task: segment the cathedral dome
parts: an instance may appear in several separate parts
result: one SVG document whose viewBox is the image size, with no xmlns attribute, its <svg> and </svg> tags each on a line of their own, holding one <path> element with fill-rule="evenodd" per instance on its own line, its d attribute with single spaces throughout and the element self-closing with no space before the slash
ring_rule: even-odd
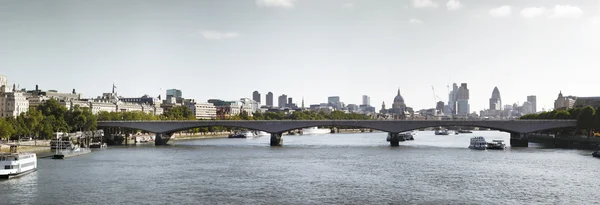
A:
<svg viewBox="0 0 600 205">
<path fill-rule="evenodd" d="M 404 103 L 404 99 L 403 98 L 400 94 L 400 90 L 398 88 L 398 92 L 397 95 L 394 99 L 394 103 Z"/>
</svg>

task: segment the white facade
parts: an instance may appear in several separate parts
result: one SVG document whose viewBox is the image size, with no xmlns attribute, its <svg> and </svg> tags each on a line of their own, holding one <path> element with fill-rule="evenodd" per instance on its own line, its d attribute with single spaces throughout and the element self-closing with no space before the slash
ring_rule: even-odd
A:
<svg viewBox="0 0 600 205">
<path fill-rule="evenodd" d="M 138 111 L 142 111 L 143 113 L 143 108 L 141 104 L 138 104 L 128 103 L 119 102 L 115 104 L 117 108 L 116 108 L 118 112 L 127 112 Z"/>
<path fill-rule="evenodd" d="M 22 92 L 6 92 L 0 91 L 0 117 L 15 117 L 19 115 L 28 111 L 29 107 L 29 103 L 26 99 Z"/>
<path fill-rule="evenodd" d="M 198 119 L 215 119 L 216 117 L 216 107 L 211 103 L 199 103 L 191 101 L 192 102 L 186 102 L 186 106 L 193 112 L 197 120 Z"/>
<path fill-rule="evenodd" d="M 95 102 L 90 102 L 90 104 L 91 110 L 93 114 L 98 114 L 98 113 L 103 111 L 110 112 L 115 112 L 117 111 L 117 107 L 116 104 L 110 102 L 94 101 Z"/>
</svg>

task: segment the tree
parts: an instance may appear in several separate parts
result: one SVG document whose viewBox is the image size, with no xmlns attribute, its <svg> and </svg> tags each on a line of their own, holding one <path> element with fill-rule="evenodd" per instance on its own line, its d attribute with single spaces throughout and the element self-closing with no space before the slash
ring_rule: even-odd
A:
<svg viewBox="0 0 600 205">
<path fill-rule="evenodd" d="M 580 129 L 585 129 L 586 131 L 586 133 L 588 133 L 587 131 L 594 128 L 594 123 L 593 123 L 595 111 L 591 106 L 586 106 L 588 107 L 583 108 L 579 114 L 579 115 L 577 118 L 577 128 Z"/>
<path fill-rule="evenodd" d="M 555 112 L 553 118 L 551 119 L 570 119 L 571 117 L 570 113 L 568 111 L 564 110 L 558 110 L 560 111 Z"/>
<path fill-rule="evenodd" d="M 593 121 L 594 127 L 593 125 L 594 129 L 599 130 L 600 128 L 600 105 L 596 110 Z"/>
<path fill-rule="evenodd" d="M 0 139 L 7 139 L 11 137 L 13 135 L 14 131 L 13 126 L 3 118 L 0 118 Z"/>
<path fill-rule="evenodd" d="M 44 118 L 44 117 L 40 111 L 35 108 L 32 108 L 28 110 L 28 111 L 25 115 L 25 121 L 29 131 L 29 135 L 38 138 L 40 133 L 42 129 L 42 125 L 41 123 Z"/>
</svg>

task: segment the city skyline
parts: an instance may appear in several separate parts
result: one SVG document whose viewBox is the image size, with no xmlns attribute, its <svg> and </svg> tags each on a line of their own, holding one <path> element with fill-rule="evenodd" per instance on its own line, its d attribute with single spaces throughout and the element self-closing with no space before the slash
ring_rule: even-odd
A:
<svg viewBox="0 0 600 205">
<path fill-rule="evenodd" d="M 596 58 L 600 55 L 600 3 L 596 0 L 577 0 L 565 2 L 560 0 L 487 2 L 462 0 L 453 2 L 433 0 L 403 1 L 357 1 L 334 0 L 325 2 L 312 0 L 250 1 L 181 1 L 176 4 L 164 1 L 88 1 L 84 2 L 10 1 L 0 6 L 0 28 L 0 48 L 2 75 L 22 88 L 33 89 L 36 85 L 45 90 L 52 89 L 69 93 L 73 88 L 90 98 L 110 91 L 113 82 L 121 96 L 132 97 L 147 94 L 153 96 L 164 95 L 167 89 L 175 88 L 184 91 L 184 96 L 204 102 L 210 99 L 236 100 L 243 97 L 252 98 L 251 92 L 256 90 L 263 94 L 272 91 L 275 97 L 284 94 L 299 99 L 303 96 L 307 105 L 326 102 L 328 96 L 339 96 L 346 104 L 361 104 L 361 95 L 368 95 L 372 105 L 378 109 L 382 102 L 391 105 L 398 86 L 408 106 L 416 110 L 436 107 L 431 87 L 444 102 L 448 101 L 448 85 L 465 83 L 469 85 L 471 112 L 489 108 L 489 95 L 495 86 L 501 90 L 503 104 L 524 103 L 529 95 L 537 95 L 537 110 L 550 109 L 559 92 L 575 96 L 598 96 L 591 84 L 580 75 L 593 74 L 600 64 Z M 235 84 L 242 79 L 251 83 Z"/>
</svg>

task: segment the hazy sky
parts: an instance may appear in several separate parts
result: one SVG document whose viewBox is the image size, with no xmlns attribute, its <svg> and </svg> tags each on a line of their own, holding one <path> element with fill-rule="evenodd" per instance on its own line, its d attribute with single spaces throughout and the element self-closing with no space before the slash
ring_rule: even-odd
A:
<svg viewBox="0 0 600 205">
<path fill-rule="evenodd" d="M 600 96 L 600 0 L 521 0 L 493 1 L 471 0 L 202 0 L 0 0 L 0 74 L 8 76 L 10 82 L 32 90 L 37 83 L 43 90 L 52 89 L 67 92 L 74 88 L 89 98 L 110 92 L 113 81 L 120 95 L 131 97 L 147 94 L 157 96 L 170 88 L 182 89 L 184 97 L 204 101 L 211 98 L 230 100 L 249 97 L 254 90 L 261 92 L 263 98 L 269 90 L 276 96 L 285 93 L 299 103 L 303 95 L 307 105 L 327 101 L 327 96 L 338 95 L 343 102 L 360 104 L 363 93 L 371 97 L 371 104 L 379 109 L 383 100 L 389 107 L 399 87 L 408 106 L 418 109 L 434 107 L 433 85 L 437 95 L 446 102 L 448 98 L 448 84 L 465 82 L 469 84 L 471 111 L 487 108 L 494 86 L 498 86 L 504 104 L 521 103 L 530 95 L 538 95 L 538 109 L 551 108 L 559 90 L 568 95 L 587 96 Z"/>
</svg>

